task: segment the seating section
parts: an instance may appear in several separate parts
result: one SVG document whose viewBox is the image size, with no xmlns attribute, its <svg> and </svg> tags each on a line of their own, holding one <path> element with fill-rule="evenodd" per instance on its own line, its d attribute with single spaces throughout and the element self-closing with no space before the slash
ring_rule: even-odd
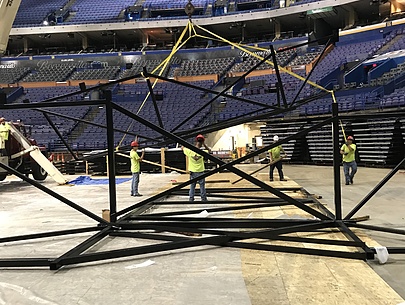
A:
<svg viewBox="0 0 405 305">
<path fill-rule="evenodd" d="M 396 148 L 399 143 L 395 143 L 394 133 L 398 132 L 403 141 L 405 137 L 404 119 L 397 119 L 384 119 L 356 120 L 344 122 L 344 126 L 345 134 L 354 136 L 355 143 L 357 146 L 357 160 L 360 165 L 388 165 L 397 164 L 396 155 L 400 151 Z M 333 152 L 332 131 L 329 124 L 328 125 L 307 134 L 307 136 L 293 140 L 283 145 L 285 150 L 290 157 L 288 160 L 293 163 L 328 164 L 332 164 L 333 160 Z M 268 122 L 261 130 L 264 146 L 272 143 L 273 136 L 277 134 L 282 139 L 294 134 L 301 129 L 308 128 L 318 121 L 309 122 L 302 120 L 293 120 L 295 121 L 273 122 Z M 340 129 L 340 144 L 344 143 L 343 133 Z"/>
<path fill-rule="evenodd" d="M 292 60 L 289 64 L 289 66 L 293 66 L 304 65 L 309 64 L 315 61 L 315 60 L 320 54 L 320 52 L 311 52 L 298 56 Z"/>
<path fill-rule="evenodd" d="M 144 67 L 146 67 L 147 71 L 152 73 L 154 69 L 160 65 L 162 61 L 160 60 L 143 60 L 141 59 L 134 62 L 132 68 L 124 70 L 122 72 L 120 75 L 121 78 L 127 77 L 139 74 L 142 72 Z M 166 71 L 168 71 L 170 66 L 170 62 L 166 68 Z M 166 73 L 163 73 L 163 76 L 166 76 Z"/>
<path fill-rule="evenodd" d="M 329 125 L 309 133 L 306 138 L 309 153 L 310 157 L 310 161 L 311 161 L 317 164 L 331 164 L 333 161 L 333 152 L 332 131 Z"/>
<path fill-rule="evenodd" d="M 273 88 L 278 81 L 276 74 L 267 74 L 267 75 L 251 77 L 246 80 L 246 84 L 253 84 L 259 81 L 265 81 L 263 86 L 252 86 L 245 88 L 241 90 L 242 96 L 247 95 L 253 95 L 252 98 L 256 100 L 261 102 L 265 101 L 269 99 L 275 100 L 276 96 L 276 92 L 268 93 L 266 92 Z M 284 91 L 287 101 L 291 101 L 295 96 L 297 91 L 302 83 L 302 81 L 298 79 L 294 76 L 287 73 L 279 73 L 283 84 Z M 294 73 L 302 77 L 305 75 L 305 71 L 301 70 L 295 70 Z M 300 96 L 302 97 L 310 95 L 310 91 L 303 91 Z M 306 89 L 309 90 L 310 86 L 306 84 Z"/>
<path fill-rule="evenodd" d="M 143 4 L 144 6 L 154 10 L 165 10 L 184 9 L 187 2 L 186 2 L 182 0 L 145 0 Z M 192 4 L 195 8 L 204 7 L 208 4 L 206 3 L 210 3 L 213 1 L 207 0 L 193 0 Z"/>
<path fill-rule="evenodd" d="M 405 29 L 403 28 L 399 28 L 395 30 L 386 38 L 386 48 L 377 53 L 381 54 L 399 50 L 405 49 Z"/>
<path fill-rule="evenodd" d="M 143 7 L 143 9 L 137 18 L 187 18 L 184 9 L 188 1 L 180 0 L 144 0 L 140 1 L 132 0 L 104 0 L 102 7 L 99 1 L 95 0 L 82 0 L 78 1 L 58 0 L 23 0 L 21 6 L 14 24 L 15 27 L 21 27 L 40 26 L 48 14 L 55 12 L 62 8 L 69 12 L 67 19 L 62 21 L 63 24 L 113 23 L 125 21 L 124 13 L 127 8 L 135 4 Z M 220 10 L 220 15 L 227 14 L 234 14 L 243 11 L 262 10 L 277 9 L 281 7 L 285 7 L 285 0 L 279 0 L 274 1 L 266 0 L 235 0 L 225 4 L 225 9 Z M 201 16 L 211 17 L 219 14 L 215 6 L 215 0 L 193 0 L 192 4 L 195 8 L 194 17 Z M 290 3 L 290 6 L 307 4 L 318 0 L 303 0 Z"/>
<path fill-rule="evenodd" d="M 226 71 L 232 66 L 236 59 L 232 57 L 227 57 L 228 58 L 201 59 L 190 61 L 192 60 L 186 60 L 182 61 L 181 66 L 173 71 L 174 76 L 184 76 L 203 75 L 216 74 L 223 75 L 225 71 Z"/>
<path fill-rule="evenodd" d="M 405 107 L 405 89 L 401 88 L 396 90 L 392 93 L 383 97 L 381 100 L 380 105 L 379 105 L 381 109 L 397 108 L 401 107 Z"/>
<path fill-rule="evenodd" d="M 78 87 L 57 86 L 59 87 L 52 87 L 30 88 L 25 88 L 24 95 L 21 99 L 29 99 L 31 103 L 35 103 L 40 102 L 46 99 L 54 98 L 59 96 L 73 92 L 78 91 Z M 65 98 L 58 101 L 77 101 L 83 98 L 80 96 L 74 96 Z"/>
<path fill-rule="evenodd" d="M 247 71 L 252 67 L 260 62 L 260 58 L 259 60 L 258 58 L 251 56 L 247 57 L 243 57 L 243 61 L 237 63 L 232 67 L 231 72 L 243 72 Z M 278 65 L 282 66 L 286 66 L 289 62 L 295 55 L 295 50 L 289 50 L 287 51 L 281 51 L 277 52 L 276 57 L 276 58 Z M 264 63 L 257 68 L 259 70 L 269 69 L 273 68 L 272 64 Z"/>
<path fill-rule="evenodd" d="M 299 1 L 294 1 L 290 6 L 298 5 L 302 5 L 310 3 L 320 1 L 318 0 L 297 0 Z"/>
<path fill-rule="evenodd" d="M 158 83 L 154 91 L 162 93 L 162 99 L 158 100 L 158 104 L 165 130 L 171 130 L 186 118 L 198 107 L 207 102 L 207 99 L 200 99 L 201 91 L 184 87 L 179 87 L 170 83 Z M 121 85 L 119 92 L 115 98 L 117 104 L 157 125 L 158 121 L 153 105 L 149 98 L 142 108 L 141 106 L 148 90 L 145 82 L 131 85 Z M 106 147 L 106 135 L 105 130 L 94 126 L 88 126 L 83 133 L 76 138 L 72 140 L 75 149 L 101 149 Z M 142 135 L 154 138 L 159 137 L 158 133 L 126 116 L 118 112 L 114 112 L 114 120 L 115 128 L 123 130 L 128 130 L 139 135 L 142 140 Z M 194 117 L 178 130 L 184 130 L 196 127 L 209 113 L 211 109 L 207 108 Z M 129 145 L 134 137 L 129 135 L 123 138 L 123 134 L 116 132 L 114 136 L 115 145 Z M 93 121 L 100 124 L 105 124 L 105 109 L 100 109 Z M 210 81 L 193 82 L 198 86 L 209 87 L 214 83 Z M 138 99 L 134 99 L 138 94 Z"/>
<path fill-rule="evenodd" d="M 36 70 L 24 70 L 26 75 L 21 81 L 24 82 L 61 82 L 69 80 L 109 80 L 117 78 L 121 70 L 120 66 L 109 66 L 105 67 L 96 65 L 90 65 L 86 68 L 77 68 L 76 66 L 68 64 L 50 64 L 40 68 Z"/>
<path fill-rule="evenodd" d="M 81 0 L 75 2 L 71 9 L 73 13 L 73 17 L 64 23 L 69 24 L 77 24 L 100 23 L 107 23 L 122 22 L 125 20 L 121 14 L 127 7 L 133 5 L 135 1 L 133 0 L 103 0 L 102 5 L 100 5 L 100 0 Z"/>
<path fill-rule="evenodd" d="M 393 139 L 394 124 L 395 120 L 382 120 L 377 120 L 362 122 L 353 122 L 349 127 L 354 134 L 359 155 L 360 161 L 367 164 L 383 164 L 390 163 L 389 160 L 392 157 L 389 150 Z"/>
<path fill-rule="evenodd" d="M 380 77 L 375 79 L 371 79 L 369 85 L 372 86 L 384 85 L 403 75 L 405 72 L 405 62 L 403 63 L 398 64 L 396 68 L 393 68 L 386 72 Z"/>
<path fill-rule="evenodd" d="M 266 75 L 247 78 L 245 86 L 236 94 L 246 99 L 247 99 L 269 105 L 276 106 L 278 102 L 277 98 L 277 94 L 275 90 L 275 85 L 277 82 L 277 78 L 276 74 L 270 74 Z M 248 104 L 240 101 L 227 99 L 225 107 L 217 116 L 219 120 L 224 120 L 236 117 L 257 111 L 262 110 L 263 106 Z M 287 103 L 291 103 L 297 92 L 302 82 L 290 74 L 285 73 L 281 73 L 282 81 Z M 310 95 L 308 84 L 299 96 L 300 99 Z M 303 72 L 295 71 L 299 74 L 303 74 Z M 280 98 L 280 103 L 283 103 L 281 96 Z"/>
<path fill-rule="evenodd" d="M 51 64 L 42 67 L 37 70 L 32 70 L 30 74 L 26 75 L 22 80 L 22 82 L 48 82 L 52 81 L 58 82 L 65 81 L 73 72 L 75 68 L 73 65 L 59 64 Z"/>
<path fill-rule="evenodd" d="M 378 39 L 370 41 L 362 42 L 346 44 L 341 44 L 337 43 L 333 50 L 327 54 L 325 58 L 319 63 L 313 72 L 310 79 L 315 82 L 319 81 L 334 69 L 338 67 L 344 63 L 354 61 L 362 61 L 371 56 L 375 54 L 382 47 L 383 39 Z"/>
<path fill-rule="evenodd" d="M 119 66 L 111 66 L 107 67 L 100 68 L 86 69 L 79 69 L 74 72 L 70 78 L 72 80 L 111 80 L 116 79 L 116 78 L 121 70 Z"/>
<path fill-rule="evenodd" d="M 0 83 L 7 84 L 15 83 L 21 79 L 28 73 L 30 72 L 30 68 L 2 68 L 4 69 L 0 69 Z"/>
<path fill-rule="evenodd" d="M 38 144 L 43 144 L 48 147 L 53 148 L 55 144 L 60 142 L 58 137 L 44 116 L 41 112 L 29 109 L 31 110 L 2 110 L 2 115 L 8 120 L 16 121 L 20 119 L 24 124 L 32 126 L 32 137 L 36 140 Z M 23 99 L 27 99 L 32 103 L 36 103 L 51 98 L 63 95 L 72 92 L 77 91 L 77 88 L 71 87 L 45 87 L 41 88 L 26 88 L 24 95 L 17 100 L 16 103 L 21 103 Z M 46 110 L 79 118 L 83 118 L 90 108 L 86 106 L 79 106 L 77 107 L 51 108 Z M 76 123 L 75 121 L 51 115 L 50 116 L 54 123 L 63 136 L 67 138 L 74 127 Z M 57 101 L 78 101 L 82 100 L 82 96 L 74 96 Z"/>
<path fill-rule="evenodd" d="M 14 22 L 12 27 L 21 27 L 36 26 L 40 26 L 46 17 L 50 12 L 54 12 L 65 6 L 68 2 L 68 0 L 23 0 L 20 6 Z"/>
<path fill-rule="evenodd" d="M 236 0 L 236 6 L 238 11 L 251 10 L 256 10 L 274 8 L 279 7 L 278 5 L 278 1 L 274 1 L 274 5 L 272 5 L 272 1 L 266 0 Z"/>
</svg>

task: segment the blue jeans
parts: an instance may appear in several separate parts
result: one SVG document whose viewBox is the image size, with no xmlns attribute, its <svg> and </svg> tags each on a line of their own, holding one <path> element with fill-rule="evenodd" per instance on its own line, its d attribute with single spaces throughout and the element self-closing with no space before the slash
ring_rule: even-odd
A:
<svg viewBox="0 0 405 305">
<path fill-rule="evenodd" d="M 270 164 L 270 169 L 269 174 L 270 180 L 273 180 L 273 173 L 275 168 L 277 168 L 280 180 L 283 180 L 284 178 L 283 172 L 282 169 L 282 162 L 281 160 L 277 162 L 271 165 Z"/>
<path fill-rule="evenodd" d="M 357 171 L 357 165 L 356 161 L 351 161 L 353 162 L 343 162 L 343 169 L 345 177 L 346 184 L 352 183 L 353 182 L 353 178 Z M 351 172 L 348 171 L 351 169 Z"/>
<path fill-rule="evenodd" d="M 190 185 L 189 197 L 189 201 L 194 201 L 195 189 L 197 182 L 198 182 L 198 183 L 200 187 L 200 191 L 201 201 L 207 201 L 206 191 L 205 186 L 205 178 L 199 180 L 196 182 L 195 182 Z M 198 177 L 202 175 L 204 173 L 202 172 L 190 172 L 190 180 Z"/>
<path fill-rule="evenodd" d="M 137 195 L 138 193 L 138 189 L 140 172 L 136 172 L 138 173 L 132 173 L 132 177 L 131 192 L 131 196 Z"/>
</svg>

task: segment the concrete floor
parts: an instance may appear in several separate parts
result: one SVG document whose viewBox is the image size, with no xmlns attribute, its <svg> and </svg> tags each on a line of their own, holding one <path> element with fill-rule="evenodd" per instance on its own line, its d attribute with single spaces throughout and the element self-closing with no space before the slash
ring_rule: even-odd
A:
<svg viewBox="0 0 405 305">
<path fill-rule="evenodd" d="M 205 246 L 186 250 L 168 252 L 64 267 L 57 271 L 50 271 L 46 268 L 0 269 L 0 304 L 47 304 L 51 305 L 74 304 L 88 305 L 105 304 L 140 304 L 144 305 L 165 304 L 230 304 L 234 305 L 257 304 L 329 304 L 322 298 L 308 298 L 300 288 L 307 284 L 307 278 L 322 280 L 315 274 L 311 275 L 292 270 L 301 284 L 285 282 L 281 275 L 289 276 L 292 262 L 302 258 L 296 255 L 290 258 L 272 253 L 266 254 L 284 263 L 287 269 L 275 271 L 274 277 L 257 286 L 266 300 L 268 293 L 270 300 L 264 303 L 262 298 L 255 298 L 252 291 L 247 291 L 253 287 L 245 274 L 247 266 L 251 270 L 259 266 L 255 261 L 246 262 L 246 252 L 237 249 L 219 248 Z M 0 184 L 0 237 L 89 226 L 94 225 L 94 221 L 46 194 L 42 193 L 16 178 L 10 177 Z M 405 214 L 400 201 L 405 191 L 399 187 L 404 186 L 405 175 L 399 173 L 358 215 L 371 215 L 370 224 L 391 224 L 401 228 Z M 57 257 L 93 234 L 85 233 L 74 236 L 66 236 L 26 242 L 0 244 L 0 257 Z M 322 195 L 324 202 L 331 206 L 333 195 L 332 170 L 327 167 L 287 166 L 284 173 L 312 192 Z M 56 186 L 52 179 L 46 179 L 45 185 L 98 215 L 108 207 L 108 186 Z M 388 170 L 382 169 L 360 169 L 354 185 L 344 188 L 343 197 L 344 211 L 348 211 Z M 404 261 L 401 256 L 391 256 L 387 265 L 370 264 L 400 295 L 405 295 L 401 282 L 405 279 Z M 176 178 L 177 174 L 141 174 L 141 189 L 144 196 L 152 195 Z M 110 237 L 94 246 L 90 251 L 109 250 L 142 245 L 148 242 L 131 239 Z M 118 210 L 131 205 L 141 199 L 129 196 L 129 182 L 117 185 Z M 399 245 L 401 240 L 396 236 L 389 238 L 382 234 L 372 234 L 382 244 Z M 363 304 L 397 304 L 399 299 L 395 296 L 383 302 L 382 296 L 377 300 L 367 300 Z M 330 273 L 319 259 L 311 258 L 301 263 L 318 265 L 326 272 Z M 257 276 L 251 274 L 249 279 L 252 283 L 263 277 L 262 272 L 268 272 L 259 268 Z M 286 294 L 278 295 L 278 288 L 286 290 Z M 277 288 L 270 286 L 277 277 Z M 338 304 L 361 304 L 347 301 Z M 337 294 L 337 287 L 333 285 L 332 292 Z M 298 294 L 302 294 L 301 298 L 293 298 Z M 337 276 L 330 275 L 333 281 Z"/>
</svg>

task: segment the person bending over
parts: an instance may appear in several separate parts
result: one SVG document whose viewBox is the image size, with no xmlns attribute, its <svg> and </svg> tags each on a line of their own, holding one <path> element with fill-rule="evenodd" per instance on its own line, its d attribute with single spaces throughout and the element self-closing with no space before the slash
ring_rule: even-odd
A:
<svg viewBox="0 0 405 305">
<path fill-rule="evenodd" d="M 270 164 L 271 162 L 269 175 L 270 181 L 274 181 L 273 173 L 275 168 L 277 168 L 280 180 L 281 181 L 287 181 L 284 177 L 283 171 L 282 168 L 282 159 L 287 156 L 281 144 L 269 150 Z M 273 138 L 273 141 L 276 142 L 280 139 L 279 138 L 276 134 Z"/>
</svg>

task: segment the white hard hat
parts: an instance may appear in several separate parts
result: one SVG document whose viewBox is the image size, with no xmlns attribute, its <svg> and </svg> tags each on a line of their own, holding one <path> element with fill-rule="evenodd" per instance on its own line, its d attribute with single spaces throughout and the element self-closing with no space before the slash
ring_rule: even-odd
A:
<svg viewBox="0 0 405 305">
<path fill-rule="evenodd" d="M 280 138 L 276 135 L 273 137 L 273 141 L 278 141 L 279 139 Z"/>
</svg>

